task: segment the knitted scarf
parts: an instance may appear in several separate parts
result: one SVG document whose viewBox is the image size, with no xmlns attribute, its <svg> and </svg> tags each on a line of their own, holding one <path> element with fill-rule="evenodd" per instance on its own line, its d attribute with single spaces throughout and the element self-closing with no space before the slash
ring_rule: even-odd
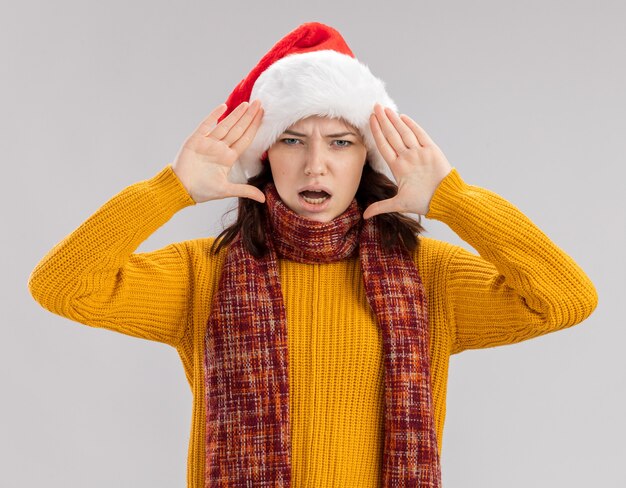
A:
<svg viewBox="0 0 626 488">
<path fill-rule="evenodd" d="M 209 318 L 205 337 L 206 447 L 205 488 L 291 487 L 291 458 L 289 400 L 287 326 L 277 261 L 278 257 L 304 263 L 326 263 L 359 255 L 367 299 L 382 329 L 385 376 L 385 435 L 381 484 L 384 488 L 421 487 L 441 487 L 441 474 L 432 406 L 427 304 L 422 281 L 408 251 L 400 243 L 391 252 L 383 250 L 376 218 L 365 220 L 355 198 L 345 212 L 331 221 L 323 223 L 298 215 L 282 202 L 273 183 L 265 186 L 266 202 L 264 222 L 269 252 L 258 260 L 246 250 L 239 234 L 229 247 Z"/>
</svg>

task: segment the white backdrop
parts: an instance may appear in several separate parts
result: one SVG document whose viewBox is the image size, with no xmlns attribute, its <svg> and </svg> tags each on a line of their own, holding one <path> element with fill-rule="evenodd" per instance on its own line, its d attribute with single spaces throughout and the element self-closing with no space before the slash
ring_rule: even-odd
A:
<svg viewBox="0 0 626 488">
<path fill-rule="evenodd" d="M 28 294 L 27 277 L 44 254 L 123 187 L 152 176 L 174 158 L 185 137 L 220 103 L 278 39 L 304 21 L 321 21 L 338 29 L 358 57 L 383 79 L 399 108 L 423 126 L 468 183 L 491 189 L 516 205 L 587 272 L 599 291 L 599 306 L 587 321 L 569 329 L 511 346 L 465 352 L 451 358 L 442 465 L 444 487 L 551 487 L 626 486 L 626 476 L 618 467 L 625 459 L 625 363 L 621 346 L 626 334 L 618 306 L 624 293 L 625 203 L 625 7 L 617 0 L 385 2 L 261 2 L 47 1 L 3 2 L 0 12 L 1 89 L 0 129 L 4 184 L 0 193 L 2 214 L 2 304 L 0 454 L 0 487 L 184 487 L 191 420 L 191 393 L 174 348 L 84 326 L 46 312 Z M 220 216 L 237 202 L 232 199 L 185 208 L 141 245 L 138 252 L 156 249 L 173 242 L 215 234 L 221 229 Z M 471 248 L 442 223 L 423 219 L 427 235 Z"/>
</svg>

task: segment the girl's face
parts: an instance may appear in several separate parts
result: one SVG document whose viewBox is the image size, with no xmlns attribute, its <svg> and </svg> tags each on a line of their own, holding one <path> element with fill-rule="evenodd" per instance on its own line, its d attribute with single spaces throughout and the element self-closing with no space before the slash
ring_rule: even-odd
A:
<svg viewBox="0 0 626 488">
<path fill-rule="evenodd" d="M 367 151 L 362 137 L 357 129 L 341 119 L 314 115 L 300 120 L 288 128 L 267 151 L 269 161 L 276 189 L 282 200 L 288 208 L 300 215 L 321 222 L 328 222 L 343 213 L 351 203 L 357 191 L 366 159 Z"/>
</svg>

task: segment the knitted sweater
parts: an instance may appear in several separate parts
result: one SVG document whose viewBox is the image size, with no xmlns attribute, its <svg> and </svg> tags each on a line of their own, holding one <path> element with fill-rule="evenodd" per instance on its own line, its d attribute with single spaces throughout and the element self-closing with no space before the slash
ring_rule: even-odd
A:
<svg viewBox="0 0 626 488">
<path fill-rule="evenodd" d="M 154 252 L 134 253 L 138 246 L 182 208 L 196 204 L 168 164 L 152 177 L 123 189 L 47 253 L 30 275 L 28 286 L 33 297 L 47 310 L 81 323 L 171 345 L 178 351 L 193 395 L 192 427 L 188 453 L 187 487 L 204 488 L 205 428 L 203 366 L 203 348 L 207 319 L 226 252 L 211 256 L 208 249 L 215 238 L 203 238 L 174 243 Z M 449 357 L 461 351 L 515 343 L 572 326 L 586 319 L 598 305 L 597 290 L 581 268 L 515 206 L 491 191 L 465 183 L 455 167 L 436 188 L 426 218 L 443 221 L 480 255 L 443 241 L 421 236 L 419 251 L 413 255 L 424 284 L 428 302 L 433 402 L 439 449 L 441 454 Z M 287 315 L 292 449 L 292 485 L 296 487 L 378 487 L 382 468 L 384 397 L 382 337 L 366 298 L 358 257 L 327 264 L 305 264 L 279 259 L 281 283 Z"/>
</svg>

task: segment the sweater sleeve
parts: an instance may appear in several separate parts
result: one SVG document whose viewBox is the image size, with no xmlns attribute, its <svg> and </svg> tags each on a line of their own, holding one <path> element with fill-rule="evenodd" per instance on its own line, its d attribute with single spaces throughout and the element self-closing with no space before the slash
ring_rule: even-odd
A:
<svg viewBox="0 0 626 488">
<path fill-rule="evenodd" d="M 54 313 L 89 326 L 108 329 L 132 336 L 176 346 L 184 335 L 186 310 L 189 291 L 189 268 L 181 254 L 181 247 L 177 244 L 171 244 L 154 252 L 134 253 L 138 246 L 182 208 L 196 204 L 173 171 L 171 165 L 167 165 L 152 178 L 132 184 L 114 196 L 70 234 L 52 248 L 36 266 L 29 277 L 28 286 L 30 293 L 41 306 Z"/>
<path fill-rule="evenodd" d="M 454 167 L 440 184 L 433 195 L 426 217 L 444 222 L 465 241 L 478 251 L 479 256 L 459 246 L 450 246 L 451 252 L 444 271 L 445 314 L 452 337 L 451 355 L 467 349 L 486 348 L 515 343 L 566 328 L 581 322 L 589 316 L 597 306 L 598 296 L 594 285 L 582 269 L 514 205 L 490 190 L 467 184 Z"/>
</svg>

